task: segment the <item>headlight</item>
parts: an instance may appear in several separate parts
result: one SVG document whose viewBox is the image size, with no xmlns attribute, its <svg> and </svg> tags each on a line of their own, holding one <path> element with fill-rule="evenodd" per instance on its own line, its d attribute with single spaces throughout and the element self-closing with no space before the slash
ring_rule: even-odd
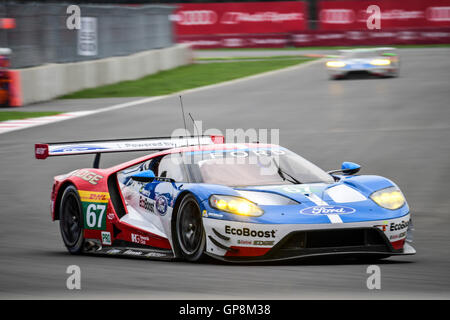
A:
<svg viewBox="0 0 450 320">
<path fill-rule="evenodd" d="M 331 67 L 335 68 L 344 67 L 346 64 L 344 62 L 340 61 L 328 61 L 326 64 L 327 67 Z"/>
<path fill-rule="evenodd" d="M 383 66 L 391 64 L 391 61 L 388 59 L 374 59 L 376 60 L 372 60 L 371 63 L 373 65 L 379 66 Z"/>
<path fill-rule="evenodd" d="M 253 216 L 255 217 L 260 216 L 265 212 L 255 204 L 247 199 L 233 196 L 219 195 L 213 195 L 209 198 L 209 202 L 212 208 L 219 210 L 245 216 Z"/>
<path fill-rule="evenodd" d="M 390 187 L 375 192 L 369 197 L 380 206 L 391 210 L 395 210 L 401 208 L 405 203 L 405 199 L 401 191 L 396 187 Z"/>
</svg>

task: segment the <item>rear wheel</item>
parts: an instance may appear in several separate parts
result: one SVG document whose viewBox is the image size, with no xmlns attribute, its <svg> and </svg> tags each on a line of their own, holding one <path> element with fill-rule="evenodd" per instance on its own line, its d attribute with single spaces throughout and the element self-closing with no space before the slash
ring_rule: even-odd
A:
<svg viewBox="0 0 450 320">
<path fill-rule="evenodd" d="M 176 234 L 175 240 L 181 254 L 182 258 L 192 262 L 201 260 L 203 258 L 206 245 L 206 238 L 201 215 L 200 208 L 194 196 L 192 195 L 187 195 L 182 199 L 177 213 L 175 226 L 176 230 L 175 234 Z"/>
<path fill-rule="evenodd" d="M 82 252 L 84 240 L 83 233 L 83 229 L 82 206 L 76 189 L 74 186 L 70 186 L 65 189 L 61 199 L 60 209 L 59 213 L 60 217 L 60 228 L 63 241 L 69 252 L 73 254 L 78 254 Z"/>
</svg>

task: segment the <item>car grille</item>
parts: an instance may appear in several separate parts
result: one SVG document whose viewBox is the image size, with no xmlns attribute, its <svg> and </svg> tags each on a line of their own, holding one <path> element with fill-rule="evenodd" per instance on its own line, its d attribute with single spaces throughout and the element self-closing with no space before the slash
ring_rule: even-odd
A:
<svg viewBox="0 0 450 320">
<path fill-rule="evenodd" d="M 274 258 L 281 258 L 299 255 L 321 253 L 372 252 L 377 252 L 384 253 L 392 251 L 386 238 L 382 232 L 375 228 L 352 228 L 350 229 L 320 230 L 299 231 L 291 233 L 282 240 L 277 246 L 273 248 L 269 254 Z"/>
</svg>

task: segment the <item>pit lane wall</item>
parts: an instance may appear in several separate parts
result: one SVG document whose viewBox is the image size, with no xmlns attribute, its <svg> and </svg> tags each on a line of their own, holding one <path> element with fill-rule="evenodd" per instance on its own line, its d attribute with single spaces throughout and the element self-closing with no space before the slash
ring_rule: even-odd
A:
<svg viewBox="0 0 450 320">
<path fill-rule="evenodd" d="M 16 106 L 29 104 L 53 99 L 60 96 L 84 89 L 106 85 L 129 80 L 134 80 L 165 70 L 192 63 L 193 59 L 192 50 L 190 46 L 186 44 L 179 44 L 174 46 L 162 49 L 145 51 L 126 56 L 114 57 L 88 61 L 58 64 L 47 64 L 36 67 L 12 70 L 16 75 L 16 87 L 20 88 L 19 98 L 20 102 Z"/>
</svg>

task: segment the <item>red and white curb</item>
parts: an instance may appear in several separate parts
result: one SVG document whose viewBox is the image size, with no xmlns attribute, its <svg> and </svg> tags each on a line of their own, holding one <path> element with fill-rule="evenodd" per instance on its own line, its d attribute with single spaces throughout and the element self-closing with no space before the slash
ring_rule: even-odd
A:
<svg viewBox="0 0 450 320">
<path fill-rule="evenodd" d="M 38 126 L 70 119 L 82 116 L 92 113 L 92 111 L 79 111 L 75 112 L 63 113 L 55 115 L 42 117 L 28 118 L 16 120 L 9 120 L 0 122 L 0 134 L 12 131 L 24 129 L 26 128 Z"/>
</svg>

